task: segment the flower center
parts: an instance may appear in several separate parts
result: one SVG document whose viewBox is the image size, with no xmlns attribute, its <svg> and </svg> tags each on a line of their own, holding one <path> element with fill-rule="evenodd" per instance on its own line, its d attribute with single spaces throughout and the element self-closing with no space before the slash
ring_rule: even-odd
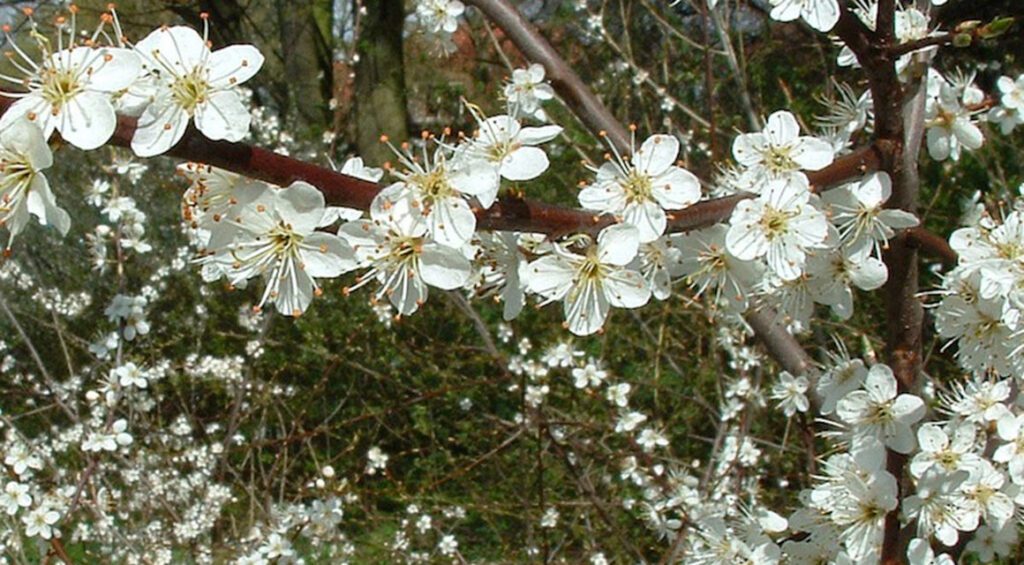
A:
<svg viewBox="0 0 1024 565">
<path fill-rule="evenodd" d="M 780 210 L 770 206 L 766 206 L 760 222 L 760 226 L 768 239 L 773 240 L 784 235 L 788 232 L 788 221 L 794 214 L 788 211 Z"/>
<path fill-rule="evenodd" d="M 298 249 L 304 238 L 292 230 L 291 226 L 281 222 L 269 232 L 269 238 L 272 251 L 279 258 L 296 254 Z"/>
<path fill-rule="evenodd" d="M 495 162 L 501 162 L 506 158 L 514 151 L 519 148 L 520 144 L 509 141 L 501 141 L 493 144 L 488 148 L 487 155 L 490 161 Z"/>
<path fill-rule="evenodd" d="M 190 72 L 177 78 L 171 86 L 171 92 L 174 102 L 188 112 L 190 115 L 193 114 L 197 106 L 205 102 L 209 93 L 210 88 L 209 84 L 203 75 L 203 68 L 198 66 Z"/>
<path fill-rule="evenodd" d="M 422 251 L 423 247 L 423 238 L 419 237 L 401 236 L 391 238 L 390 243 L 391 248 L 386 258 L 389 262 L 396 264 L 415 260 Z"/>
<path fill-rule="evenodd" d="M 944 469 L 951 471 L 955 470 L 960 460 L 960 456 L 957 452 L 950 450 L 945 450 L 936 455 L 936 460 Z"/>
<path fill-rule="evenodd" d="M 65 105 L 77 94 L 83 89 L 77 79 L 76 73 L 70 69 L 45 69 L 44 83 L 41 92 L 42 98 L 51 104 L 55 112 Z"/>
<path fill-rule="evenodd" d="M 764 164 L 772 173 L 784 173 L 800 169 L 790 155 L 791 151 L 790 147 L 784 146 L 778 147 L 770 146 L 763 155 Z"/>
<path fill-rule="evenodd" d="M 7 157 L 0 159 L 0 193 L 4 194 L 0 200 L 0 214 L 6 214 L 17 207 L 18 203 L 26 196 L 36 173 L 28 161 L 21 156 L 8 155 Z M 0 219 L 0 224 L 4 220 Z"/>
<path fill-rule="evenodd" d="M 598 258 L 595 250 L 591 249 L 587 254 L 586 258 L 579 267 L 577 273 L 578 278 L 581 282 L 588 281 L 599 283 L 605 275 L 606 270 Z"/>
<path fill-rule="evenodd" d="M 413 176 L 409 181 L 419 187 L 424 195 L 425 205 L 429 208 L 433 203 L 453 196 L 455 192 L 448 180 L 446 172 L 443 167 L 439 166 L 428 173 Z"/>
<path fill-rule="evenodd" d="M 653 184 L 649 175 L 639 174 L 634 170 L 619 183 L 626 194 L 627 201 L 632 203 L 639 202 L 644 202 L 651 199 Z"/>
</svg>

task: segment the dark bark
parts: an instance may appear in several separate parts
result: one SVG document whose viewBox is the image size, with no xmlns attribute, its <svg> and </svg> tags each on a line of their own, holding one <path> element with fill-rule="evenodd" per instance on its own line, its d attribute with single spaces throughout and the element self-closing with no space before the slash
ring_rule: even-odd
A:
<svg viewBox="0 0 1024 565">
<path fill-rule="evenodd" d="M 378 165 L 393 158 L 387 147 L 380 143 L 380 136 L 385 135 L 397 141 L 408 139 L 407 104 L 404 80 L 403 45 L 402 33 L 404 20 L 404 12 L 401 0 L 365 0 L 366 14 L 362 20 L 357 50 L 359 58 L 355 71 L 355 101 L 352 119 L 356 126 L 356 141 L 358 152 L 369 164 Z"/>
</svg>

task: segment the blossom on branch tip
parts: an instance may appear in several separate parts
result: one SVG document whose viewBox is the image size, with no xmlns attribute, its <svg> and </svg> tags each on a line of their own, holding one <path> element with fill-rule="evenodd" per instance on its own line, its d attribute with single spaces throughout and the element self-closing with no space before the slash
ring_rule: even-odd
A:
<svg viewBox="0 0 1024 565">
<path fill-rule="evenodd" d="M 825 215 L 813 205 L 812 200 L 817 201 L 810 191 L 807 179 L 802 173 L 787 178 L 770 180 L 757 198 L 740 201 L 732 212 L 729 229 L 726 235 L 726 248 L 736 258 L 747 261 L 765 257 L 770 270 L 785 281 L 795 280 L 803 272 L 808 250 L 824 248 L 829 231 L 829 225 Z"/>
<path fill-rule="evenodd" d="M 924 403 L 921 398 L 911 394 L 898 394 L 896 380 L 889 366 L 882 364 L 875 364 L 869 371 L 863 386 L 863 390 L 854 390 L 837 403 L 836 415 L 844 422 L 850 426 L 855 446 L 864 439 L 881 441 L 887 447 L 899 453 L 907 454 L 913 450 L 916 444 L 911 426 L 923 418 L 925 411 Z"/>
<path fill-rule="evenodd" d="M 142 63 L 138 55 L 128 49 L 117 47 L 100 47 L 93 45 L 76 45 L 75 12 L 72 10 L 70 29 L 58 28 L 56 48 L 33 27 L 32 35 L 42 50 L 42 60 L 36 63 L 8 36 L 8 43 L 15 50 L 8 59 L 26 78 L 20 79 L 4 75 L 0 77 L 27 90 L 23 92 L 4 92 L 5 96 L 19 99 L 0 117 L 0 129 L 23 119 L 38 124 L 46 139 L 56 130 L 69 143 L 83 150 L 94 149 L 106 143 L 116 130 L 117 118 L 112 101 L 114 94 L 132 85 L 142 72 Z M 64 46 L 65 34 L 69 34 L 68 47 Z"/>
<path fill-rule="evenodd" d="M 271 301 L 280 313 L 289 316 L 302 315 L 315 295 L 321 292 L 315 278 L 333 278 L 356 268 L 355 254 L 347 241 L 333 234 L 316 231 L 325 212 L 323 193 L 305 182 L 297 181 L 285 189 L 264 185 L 261 192 L 238 210 L 236 216 L 227 220 L 234 229 L 232 240 L 221 247 L 211 247 L 200 261 L 216 263 L 233 286 L 259 275 L 266 279 L 266 285 L 257 308 Z"/>
<path fill-rule="evenodd" d="M 411 201 L 402 199 L 387 206 L 372 206 L 370 220 L 359 220 L 343 224 L 337 233 L 351 245 L 360 267 L 370 268 L 358 276 L 354 285 L 345 288 L 346 294 L 374 280 L 381 284 L 374 299 L 388 298 L 400 315 L 411 315 L 427 300 L 428 285 L 445 290 L 461 288 L 471 278 L 472 265 L 461 249 L 445 246 L 427 237 L 427 225 L 410 209 Z"/>
<path fill-rule="evenodd" d="M 769 116 L 763 131 L 739 135 L 733 143 L 732 149 L 733 155 L 742 168 L 738 182 L 745 191 L 758 193 L 762 191 L 768 181 L 787 178 L 799 174 L 800 170 L 817 171 L 831 164 L 834 159 L 834 148 L 827 142 L 812 136 L 800 136 L 800 127 L 794 115 L 786 111 L 778 111 Z"/>
<path fill-rule="evenodd" d="M 612 305 L 621 308 L 637 308 L 647 303 L 652 293 L 641 274 L 626 267 L 636 257 L 639 247 L 639 237 L 636 228 L 628 224 L 617 224 L 602 230 L 595 243 L 588 245 L 584 255 L 576 254 L 556 244 L 553 253 L 531 262 L 526 268 L 526 285 L 528 290 L 541 296 L 544 304 L 560 300 L 564 302 L 565 325 L 575 335 L 590 335 L 601 329 Z"/>
<path fill-rule="evenodd" d="M 189 122 L 194 120 L 197 128 L 207 137 L 214 140 L 240 141 L 248 134 L 251 118 L 238 90 L 239 86 L 254 76 L 263 65 L 264 56 L 252 45 L 234 45 L 211 52 L 208 46 L 208 28 L 202 36 L 189 26 L 160 27 L 135 45 L 135 52 L 141 56 L 145 70 L 157 86 L 140 118 L 131 146 L 137 155 L 145 157 L 163 154 L 181 139 Z"/>
<path fill-rule="evenodd" d="M 690 172 L 675 165 L 679 150 L 679 141 L 670 135 L 656 134 L 648 138 L 638 149 L 634 149 L 627 161 L 612 144 L 613 156 L 599 168 L 595 170 L 596 178 L 594 183 L 584 188 L 579 194 L 580 204 L 587 209 L 620 216 L 623 222 L 636 227 L 641 242 L 646 243 L 656 240 L 665 232 L 667 225 L 667 210 L 681 210 L 700 200 L 701 190 L 699 180 Z"/>
</svg>

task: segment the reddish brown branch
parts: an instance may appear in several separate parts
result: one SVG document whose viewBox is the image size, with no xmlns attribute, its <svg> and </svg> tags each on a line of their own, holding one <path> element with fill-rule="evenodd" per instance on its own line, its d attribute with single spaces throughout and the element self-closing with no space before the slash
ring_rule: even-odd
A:
<svg viewBox="0 0 1024 565">
<path fill-rule="evenodd" d="M 948 268 L 956 265 L 958 261 L 958 253 L 951 247 L 946 239 L 922 227 L 916 227 L 906 231 L 908 245 L 914 246 L 926 253 L 941 260 Z"/>
</svg>

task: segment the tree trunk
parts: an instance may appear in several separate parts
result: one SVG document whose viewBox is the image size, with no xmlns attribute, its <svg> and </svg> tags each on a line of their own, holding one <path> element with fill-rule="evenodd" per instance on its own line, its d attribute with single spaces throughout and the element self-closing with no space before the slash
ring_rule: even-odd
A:
<svg viewBox="0 0 1024 565">
<path fill-rule="evenodd" d="M 403 47 L 402 33 L 404 16 L 402 0 L 365 0 L 366 13 L 362 20 L 358 44 L 359 59 L 355 73 L 355 102 L 353 110 L 353 118 L 357 147 L 360 155 L 371 165 L 378 165 L 392 158 L 390 151 L 379 142 L 381 135 L 386 135 L 397 141 L 403 141 L 408 138 L 406 97 L 404 80 Z"/>
</svg>

